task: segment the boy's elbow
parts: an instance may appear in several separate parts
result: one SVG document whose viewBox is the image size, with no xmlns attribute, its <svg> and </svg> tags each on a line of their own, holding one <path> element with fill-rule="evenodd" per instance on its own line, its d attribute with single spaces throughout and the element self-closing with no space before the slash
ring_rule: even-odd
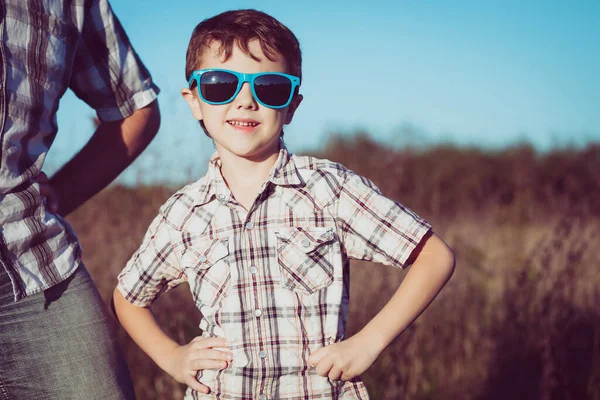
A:
<svg viewBox="0 0 600 400">
<path fill-rule="evenodd" d="M 448 279 L 453 275 L 455 268 L 456 263 L 454 254 L 451 248 L 440 238 L 434 234 L 433 237 L 434 239 L 432 245 L 436 247 L 433 252 L 437 261 L 436 265 L 437 264 L 440 270 L 446 275 Z"/>
<path fill-rule="evenodd" d="M 113 294 L 111 304 L 111 308 L 116 318 L 118 319 L 120 313 L 127 312 L 130 307 L 128 306 L 133 306 L 123 295 L 119 289 L 115 287 Z"/>
<path fill-rule="evenodd" d="M 113 292 L 113 300 L 117 300 L 117 298 L 121 298 L 123 297 L 121 293 L 118 288 L 115 287 L 114 291 Z"/>
<path fill-rule="evenodd" d="M 452 276 L 455 270 L 456 265 L 456 261 L 455 256 L 451 248 L 447 246 L 446 247 L 447 251 L 446 253 L 445 260 L 445 264 L 446 268 L 448 271 L 448 277 Z"/>
<path fill-rule="evenodd" d="M 123 297 L 121 293 L 118 289 L 119 288 L 115 288 L 113 292 L 113 293 L 111 301 L 111 310 L 114 316 L 118 319 L 118 315 L 117 310 Z"/>
</svg>

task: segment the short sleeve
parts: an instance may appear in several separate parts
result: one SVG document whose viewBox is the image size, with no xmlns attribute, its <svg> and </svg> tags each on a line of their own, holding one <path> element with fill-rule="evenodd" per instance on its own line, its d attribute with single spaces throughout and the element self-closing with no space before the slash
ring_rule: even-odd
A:
<svg viewBox="0 0 600 400">
<path fill-rule="evenodd" d="M 145 308 L 158 298 L 160 294 L 173 288 L 186 280 L 185 275 L 179 264 L 179 258 L 175 253 L 169 232 L 171 228 L 165 221 L 161 214 L 154 219 L 145 235 L 141 245 L 118 276 L 118 283 L 117 287 L 126 300 L 135 305 Z"/>
<path fill-rule="evenodd" d="M 159 89 L 153 82 L 150 74 L 134 50 L 120 22 L 112 10 L 107 0 L 93 0 L 86 12 L 83 23 L 81 35 L 75 56 L 69 86 L 75 94 L 95 110 L 100 120 L 105 121 L 115 121 L 124 119 L 138 109 L 144 107 L 154 101 L 159 93 Z"/>
<path fill-rule="evenodd" d="M 409 267 L 407 263 L 412 252 L 431 229 L 429 222 L 417 216 L 414 212 L 400 204 L 383 196 L 377 187 L 367 179 L 351 172 L 345 179 L 340 194 L 337 211 L 338 225 L 340 229 L 340 237 L 348 257 L 356 259 L 376 262 L 401 268 Z"/>
</svg>

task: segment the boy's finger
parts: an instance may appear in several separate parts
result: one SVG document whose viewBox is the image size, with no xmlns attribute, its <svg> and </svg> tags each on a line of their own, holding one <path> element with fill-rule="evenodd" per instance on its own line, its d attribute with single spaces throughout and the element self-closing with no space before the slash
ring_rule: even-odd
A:
<svg viewBox="0 0 600 400">
<path fill-rule="evenodd" d="M 332 380 L 336 381 L 341 379 L 342 377 L 342 370 L 334 365 L 331 369 L 328 374 L 328 377 Z"/>
<path fill-rule="evenodd" d="M 218 337 L 204 338 L 200 337 L 196 337 L 191 341 L 194 343 L 194 347 L 199 348 L 225 347 L 227 346 L 227 342 L 225 338 Z"/>
<path fill-rule="evenodd" d="M 316 364 L 316 370 L 317 374 L 324 377 L 328 375 L 333 366 L 333 361 L 329 358 L 325 358 L 321 360 L 320 360 L 318 364 L 317 366 Z"/>
<path fill-rule="evenodd" d="M 216 360 L 200 359 L 196 359 L 191 362 L 191 368 L 195 370 L 206 370 L 208 369 L 213 370 L 217 370 L 224 369 L 228 367 L 228 361 Z"/>
<path fill-rule="evenodd" d="M 308 360 L 310 365 L 313 367 L 317 366 L 322 358 L 326 355 L 325 348 L 323 347 L 321 348 L 320 348 L 310 355 Z"/>
<path fill-rule="evenodd" d="M 229 351 L 224 351 L 213 349 L 201 349 L 193 354 L 193 359 L 202 359 L 222 361 L 231 361 L 233 358 L 233 354 Z"/>
<path fill-rule="evenodd" d="M 207 394 L 211 391 L 210 390 L 206 385 L 202 384 L 196 380 L 195 376 L 191 375 L 187 375 L 185 379 L 185 383 L 193 390 L 194 390 L 198 392 Z"/>
<path fill-rule="evenodd" d="M 349 373 L 343 372 L 340 378 L 343 381 L 348 381 L 357 376 Z"/>
</svg>

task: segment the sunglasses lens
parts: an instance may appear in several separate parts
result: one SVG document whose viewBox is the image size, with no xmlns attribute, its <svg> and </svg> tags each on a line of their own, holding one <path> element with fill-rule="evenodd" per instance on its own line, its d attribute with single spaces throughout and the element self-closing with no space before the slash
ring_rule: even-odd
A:
<svg viewBox="0 0 600 400">
<path fill-rule="evenodd" d="M 222 71 L 212 71 L 203 74 L 200 79 L 200 87 L 201 93 L 204 99 L 210 102 L 225 102 L 231 99 L 235 94 L 238 84 L 238 78 L 234 75 L 230 73 Z"/>
<path fill-rule="evenodd" d="M 277 107 L 285 105 L 290 97 L 292 85 L 291 80 L 284 76 L 267 74 L 257 77 L 254 81 L 254 90 L 259 100 L 266 105 Z"/>
</svg>

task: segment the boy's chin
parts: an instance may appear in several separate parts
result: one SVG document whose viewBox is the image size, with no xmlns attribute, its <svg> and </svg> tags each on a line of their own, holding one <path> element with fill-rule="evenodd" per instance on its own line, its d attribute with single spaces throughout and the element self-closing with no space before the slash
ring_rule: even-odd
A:
<svg viewBox="0 0 600 400">
<path fill-rule="evenodd" d="M 242 158 L 253 161 L 262 161 L 270 158 L 274 156 L 279 154 L 279 141 L 277 141 L 277 146 L 273 145 L 268 146 L 264 147 L 242 146 L 232 146 L 226 149 L 222 149 L 229 153 L 233 156 L 238 158 Z"/>
</svg>

